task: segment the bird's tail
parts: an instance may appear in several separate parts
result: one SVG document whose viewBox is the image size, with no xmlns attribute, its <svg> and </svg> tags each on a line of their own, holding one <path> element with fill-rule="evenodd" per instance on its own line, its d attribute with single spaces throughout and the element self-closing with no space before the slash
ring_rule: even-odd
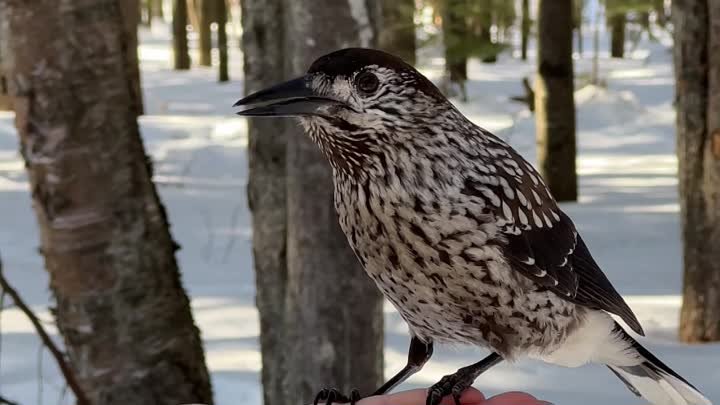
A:
<svg viewBox="0 0 720 405">
<path fill-rule="evenodd" d="M 712 405 L 710 401 L 696 388 L 658 359 L 616 324 L 615 333 L 629 344 L 627 351 L 632 355 L 637 357 L 637 364 L 629 365 L 617 365 L 607 364 L 608 368 L 636 395 L 642 397 L 654 405 Z"/>
</svg>

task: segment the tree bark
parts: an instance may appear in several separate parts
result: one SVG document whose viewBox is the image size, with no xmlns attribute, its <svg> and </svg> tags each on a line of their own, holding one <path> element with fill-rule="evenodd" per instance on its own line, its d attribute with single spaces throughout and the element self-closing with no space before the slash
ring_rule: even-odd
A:
<svg viewBox="0 0 720 405">
<path fill-rule="evenodd" d="M 287 237 L 286 142 L 288 129 L 295 124 L 288 120 L 274 120 L 251 118 L 248 122 L 249 148 L 248 201 L 252 213 L 254 266 L 256 281 L 256 304 L 259 313 L 262 362 L 261 377 L 265 405 L 283 405 L 300 402 L 295 399 L 286 398 L 283 386 L 283 381 L 287 373 L 285 357 L 285 296 L 287 280 L 286 241 Z M 285 27 L 283 16 L 283 0 L 244 0 L 240 3 L 243 30 L 242 43 L 244 62 L 245 95 L 288 79 L 283 68 L 286 64 Z"/>
<path fill-rule="evenodd" d="M 152 4 L 150 0 L 142 0 L 140 3 L 141 11 L 140 16 L 141 14 L 141 23 L 147 27 L 151 27 L 152 19 L 153 15 Z"/>
<path fill-rule="evenodd" d="M 584 0 L 574 0 L 574 26 L 577 36 L 577 52 L 581 58 L 584 51 L 583 36 L 583 24 L 584 20 L 583 16 L 584 8 Z"/>
<path fill-rule="evenodd" d="M 213 0 L 200 0 L 198 5 L 196 1 L 198 16 L 198 24 L 199 56 L 198 63 L 202 66 L 212 66 L 212 60 L 211 55 L 212 45 L 211 24 L 214 18 L 213 13 Z"/>
<path fill-rule="evenodd" d="M 147 0 L 151 2 L 153 8 L 152 9 L 153 16 L 156 17 L 160 18 L 164 18 L 163 1 L 164 0 Z"/>
<path fill-rule="evenodd" d="M 263 392 L 265 405 L 309 402 L 320 388 L 331 386 L 347 390 L 356 386 L 368 394 L 381 383 L 383 336 L 382 301 L 378 291 L 361 269 L 339 227 L 332 201 L 333 195 L 330 168 L 294 121 L 250 119 L 249 172 L 248 197 L 253 216 L 253 246 L 257 293 L 256 303 L 260 314 Z M 366 3 L 362 10 L 350 10 L 349 5 L 329 0 L 313 2 L 278 0 L 243 0 L 242 5 L 243 43 L 246 94 L 305 72 L 313 60 L 323 54 L 344 46 L 375 46 L 371 23 L 373 2 Z M 324 35 L 330 29 L 335 35 Z"/>
<path fill-rule="evenodd" d="M 6 49 L 5 45 L 7 40 L 4 36 L 8 30 L 5 26 L 7 22 L 5 18 L 0 18 L 0 110 L 12 110 L 12 101 L 9 94 L 7 64 L 5 55 Z"/>
<path fill-rule="evenodd" d="M 193 322 L 188 299 L 182 287 L 174 252 L 177 248 L 169 233 L 167 218 L 151 179 L 151 166 L 142 145 L 133 104 L 133 84 L 127 64 L 128 41 L 126 37 L 120 0 L 68 0 L 59 4 L 54 0 L 7 0 L 1 3 L 12 35 L 10 42 L 12 81 L 16 110 L 16 123 L 32 189 L 33 204 L 40 229 L 41 247 L 56 303 L 54 313 L 71 362 L 80 384 L 94 405 L 147 405 L 212 402 L 212 394 L 198 329 Z"/>
<path fill-rule="evenodd" d="M 675 41 L 674 54 L 677 102 L 677 146 L 679 166 L 679 185 L 684 251 L 684 281 L 680 328 L 680 338 L 687 342 L 704 342 L 720 340 L 720 239 L 720 4 L 713 0 L 674 0 L 672 13 Z"/>
<path fill-rule="evenodd" d="M 355 386 L 367 395 L 382 383 L 383 371 L 382 363 L 383 331 L 382 301 L 379 291 L 362 269 L 340 228 L 334 207 L 331 171 L 316 145 L 300 133 L 299 126 L 294 126 L 288 139 L 287 182 L 287 271 L 286 322 L 287 338 L 293 345 L 287 353 L 286 395 L 295 402 L 308 403 L 322 386 L 336 387 L 348 393 Z M 350 3 L 333 0 L 287 0 L 286 13 L 292 20 L 286 39 L 288 77 L 303 74 L 317 57 L 340 48 L 350 46 L 374 47 L 376 43 L 370 23 L 371 10 L 368 1 L 358 2 L 353 8 Z"/>
<path fill-rule="evenodd" d="M 617 13 L 609 17 L 609 23 L 611 30 L 611 57 L 616 58 L 624 58 L 626 15 L 625 13 Z"/>
<path fill-rule="evenodd" d="M 379 48 L 400 57 L 408 63 L 412 65 L 416 64 L 416 44 L 414 18 L 415 6 L 415 0 L 397 0 L 395 1 L 381 1 L 381 19 L 378 24 L 379 35 L 378 42 Z"/>
<path fill-rule="evenodd" d="M 228 13 L 226 2 L 226 0 L 216 0 L 215 10 L 218 27 L 217 41 L 219 57 L 218 78 L 219 82 L 225 82 L 229 81 L 228 64 L 228 54 L 227 33 L 226 29 Z"/>
<path fill-rule="evenodd" d="M 124 0 L 120 2 L 125 31 L 123 47 L 125 47 L 124 53 L 126 57 L 125 65 L 131 81 L 131 107 L 137 116 L 143 115 L 144 112 L 138 52 L 138 34 L 137 29 L 139 21 L 139 14 L 137 11 L 139 8 L 139 0 Z"/>
<path fill-rule="evenodd" d="M 575 201 L 577 197 L 576 155 L 574 89 L 574 81 L 572 54 L 572 0 L 540 0 L 539 5 L 538 32 L 538 69 L 535 90 L 536 120 L 538 152 L 538 164 L 542 176 L 557 201 Z"/>
<path fill-rule="evenodd" d="M 173 29 L 174 68 L 177 70 L 186 70 L 190 69 L 191 60 L 189 54 L 187 36 L 188 13 L 188 9 L 186 0 L 173 0 L 173 22 L 172 20 Z"/>
<path fill-rule="evenodd" d="M 443 20 L 442 25 L 445 50 L 445 69 L 447 77 L 449 81 L 449 87 L 459 87 L 462 98 L 466 101 L 465 83 L 467 79 L 467 53 L 464 47 L 464 40 L 468 35 L 468 27 L 462 10 L 466 7 L 466 0 L 444 0 L 442 12 Z M 450 89 L 446 89 L 446 96 L 452 96 Z"/>
<path fill-rule="evenodd" d="M 521 39 L 521 60 L 527 60 L 527 51 L 531 24 L 529 4 L 529 0 L 522 0 L 522 4 Z"/>
</svg>

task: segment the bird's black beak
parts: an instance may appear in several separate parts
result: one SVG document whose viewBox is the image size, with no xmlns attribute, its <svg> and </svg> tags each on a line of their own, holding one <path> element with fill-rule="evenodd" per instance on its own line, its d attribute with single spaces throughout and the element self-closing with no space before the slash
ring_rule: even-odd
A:
<svg viewBox="0 0 720 405">
<path fill-rule="evenodd" d="M 346 106 L 343 102 L 330 97 L 318 94 L 311 88 L 312 78 L 307 75 L 251 94 L 235 103 L 234 107 L 244 107 L 245 109 L 236 114 L 243 116 L 257 116 L 292 117 L 313 115 L 320 116 L 331 116 L 330 106 Z"/>
</svg>

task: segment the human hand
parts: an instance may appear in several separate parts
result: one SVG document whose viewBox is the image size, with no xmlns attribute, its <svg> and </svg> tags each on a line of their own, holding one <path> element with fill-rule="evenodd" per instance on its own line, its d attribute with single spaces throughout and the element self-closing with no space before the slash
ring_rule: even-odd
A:
<svg viewBox="0 0 720 405">
<path fill-rule="evenodd" d="M 510 392 L 497 395 L 486 399 L 484 395 L 478 390 L 473 388 L 468 388 L 462 395 L 460 399 L 461 405 L 552 405 L 548 402 L 539 400 L 529 394 L 520 392 Z M 427 389 L 416 389 L 393 394 L 374 396 L 365 398 L 358 402 L 357 405 L 421 405 L 425 404 L 427 393 Z M 453 397 L 444 397 L 440 405 L 454 405 Z"/>
</svg>

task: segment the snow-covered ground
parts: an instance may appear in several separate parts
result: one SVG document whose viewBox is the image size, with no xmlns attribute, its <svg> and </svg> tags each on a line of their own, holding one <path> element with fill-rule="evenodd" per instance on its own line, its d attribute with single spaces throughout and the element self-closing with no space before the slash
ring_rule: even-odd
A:
<svg viewBox="0 0 720 405">
<path fill-rule="evenodd" d="M 245 195 L 247 170 L 245 121 L 234 116 L 230 106 L 242 93 L 240 51 L 232 48 L 231 84 L 215 84 L 215 70 L 197 68 L 185 73 L 169 70 L 170 50 L 166 30 L 159 26 L 143 34 L 140 50 L 147 115 L 140 119 L 146 147 L 156 162 L 156 180 L 169 213 L 173 234 L 183 247 L 178 253 L 185 286 L 192 298 L 193 310 L 204 339 L 218 405 L 260 405 L 258 333 L 250 250 L 250 220 Z M 665 44 L 644 43 L 627 59 L 619 61 L 603 57 L 600 64 L 609 89 L 588 87 L 577 90 L 580 190 L 580 203 L 562 205 L 577 224 L 597 260 L 636 313 L 649 336 L 642 341 L 672 367 L 704 391 L 709 398 L 720 402 L 720 345 L 687 346 L 676 342 L 681 283 L 681 250 L 678 214 L 671 57 Z M 24 170 L 10 113 L 0 113 L 0 249 L 8 278 L 49 324 L 47 277 L 37 250 L 38 238 Z M 527 360 L 512 364 L 501 364 L 479 378 L 475 386 L 491 394 L 509 390 L 524 390 L 557 404 L 583 404 L 596 405 L 641 403 L 603 366 L 587 366 L 580 369 L 565 369 Z M 459 106 L 472 120 L 508 139 L 525 156 L 534 162 L 534 125 L 532 116 L 519 105 L 508 101 L 509 96 L 521 94 L 520 78 L 531 73 L 534 66 L 505 56 L 495 65 L 470 64 L 469 102 Z M 70 399 L 60 399 L 63 383 L 54 364 L 19 311 L 11 307 L 1 312 L 0 393 L 23 404 L 70 404 Z M 425 369 L 404 387 L 421 387 L 434 383 L 442 376 L 485 355 L 481 350 L 462 348 L 440 348 Z M 408 339 L 406 326 L 389 305 L 386 311 L 386 372 L 389 376 L 404 365 Z M 442 61 L 426 57 L 423 71 L 436 78 Z M 578 73 L 590 71 L 588 54 L 575 62 Z"/>
</svg>

